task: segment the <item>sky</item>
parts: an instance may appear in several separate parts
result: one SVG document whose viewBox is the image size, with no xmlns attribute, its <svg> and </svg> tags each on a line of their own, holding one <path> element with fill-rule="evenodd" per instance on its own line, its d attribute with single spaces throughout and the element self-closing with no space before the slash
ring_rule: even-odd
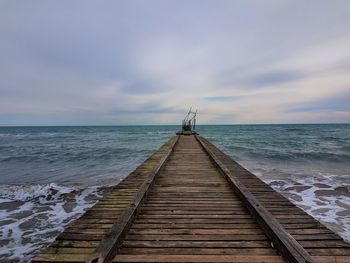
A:
<svg viewBox="0 0 350 263">
<path fill-rule="evenodd" d="M 208 1 L 202 0 L 92 1 L 86 0 L 34 1 L 0 0 L 0 126 L 13 125 L 100 125 L 179 124 L 191 106 L 198 111 L 198 124 L 316 123 L 350 123 L 350 0 L 289 0 L 250 0 L 234 1 L 216 0 Z"/>
</svg>

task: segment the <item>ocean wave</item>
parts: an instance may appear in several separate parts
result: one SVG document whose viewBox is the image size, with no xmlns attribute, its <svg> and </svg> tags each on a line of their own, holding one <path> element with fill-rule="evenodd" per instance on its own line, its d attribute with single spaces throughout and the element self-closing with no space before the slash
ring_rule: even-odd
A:
<svg viewBox="0 0 350 263">
<path fill-rule="evenodd" d="M 7 258 L 26 258 L 42 247 L 50 243 L 69 221 L 77 217 L 98 198 L 100 192 L 96 187 L 81 189 L 63 185 L 109 185 L 118 182 L 178 130 L 179 127 L 154 126 L 132 127 L 60 127 L 0 128 L 0 179 L 7 184 L 0 187 L 0 215 L 1 235 L 5 241 L 0 240 L 0 257 Z M 318 191 L 327 185 L 326 191 L 342 192 L 339 187 L 349 185 L 350 133 L 350 125 L 242 125 L 240 126 L 198 126 L 198 132 L 214 143 L 229 155 L 243 164 L 269 183 L 276 182 L 275 189 L 280 191 L 303 207 L 303 203 L 312 204 L 314 208 L 304 207 L 307 211 L 324 222 L 340 228 L 339 232 L 343 237 L 350 236 L 350 231 L 345 227 L 346 219 L 342 205 L 349 198 L 339 194 L 335 199 L 326 201 L 328 197 L 321 197 Z M 9 183 L 42 182 L 55 182 L 58 184 L 22 185 L 13 186 Z M 333 204 L 335 213 L 330 210 L 322 214 L 317 208 L 330 208 Z M 310 190 L 298 191 L 310 185 Z"/>
<path fill-rule="evenodd" d="M 150 131 L 145 134 L 150 135 L 170 135 L 175 133 L 172 131 Z"/>
<path fill-rule="evenodd" d="M 350 152 L 350 145 L 346 145 L 344 146 L 343 146 L 339 149 L 342 151 L 346 152 Z"/>
<path fill-rule="evenodd" d="M 287 128 L 283 130 L 287 131 L 305 131 L 305 129 L 301 128 Z"/>
<path fill-rule="evenodd" d="M 45 185 L 0 185 L 0 226 L 1 245 L 0 252 L 0 260 L 11 260 L 15 262 L 29 262 L 31 256 L 44 247 L 51 243 L 59 233 L 63 231 L 65 226 L 84 212 L 88 208 L 92 206 L 101 196 L 102 190 L 95 187 L 90 187 L 82 189 L 72 187 L 60 186 L 56 184 L 49 184 Z"/>
<path fill-rule="evenodd" d="M 66 152 L 62 152 L 62 150 L 47 149 L 40 151 L 36 151 L 28 152 L 27 155 L 19 155 L 5 156 L 0 159 L 0 162 L 7 163 L 24 163 L 43 162 L 47 163 L 58 162 L 56 161 L 62 162 L 73 163 L 86 160 L 92 160 L 96 162 L 103 160 L 122 160 L 132 155 L 138 155 L 141 153 L 145 153 L 145 149 L 137 149 L 124 147 L 114 148 L 106 148 L 108 147 L 100 149 L 92 149 L 88 150 L 80 149 L 67 149 Z"/>
<path fill-rule="evenodd" d="M 350 243 L 350 227 L 349 223 L 350 215 L 349 211 L 350 203 L 350 194 L 349 192 L 350 186 L 336 184 L 328 182 L 328 183 L 324 180 L 317 181 L 316 179 L 312 184 L 301 181 L 297 182 L 297 184 L 283 183 L 278 185 L 270 182 L 270 185 L 289 199 L 298 206 L 332 230 L 340 235 L 346 241 Z"/>
<path fill-rule="evenodd" d="M 63 158 L 68 162 L 73 162 L 77 161 L 93 159 L 94 161 L 103 160 L 117 159 L 120 160 L 124 158 L 129 156 L 131 154 L 137 154 L 137 152 L 133 149 L 132 149 L 124 147 L 122 148 L 110 148 L 96 149 L 92 149 L 87 151 L 73 152 L 68 152 L 63 155 Z"/>
<path fill-rule="evenodd" d="M 4 185 L 0 184 L 0 199 L 4 200 L 17 201 L 27 201 L 32 200 L 36 198 L 42 197 L 48 200 L 57 199 L 61 196 L 78 190 L 76 188 L 64 186 L 60 186 L 54 183 L 50 184 L 40 185 L 39 184 L 33 185 Z"/>
<path fill-rule="evenodd" d="M 337 233 L 346 241 L 350 243 L 350 227 L 349 223 L 350 215 L 350 175 L 338 175 L 325 173 L 316 168 L 298 167 L 298 169 L 292 166 L 284 166 L 284 167 L 260 165 L 256 162 L 242 162 L 244 166 L 255 174 L 261 179 L 292 202 L 325 225 L 330 229 Z"/>
<path fill-rule="evenodd" d="M 335 153 L 325 152 L 302 152 L 294 153 L 286 152 L 288 153 L 273 152 L 275 153 L 268 152 L 263 155 L 259 154 L 259 157 L 261 157 L 273 160 L 281 160 L 302 161 L 306 162 L 319 161 L 346 163 L 347 163 L 350 157 L 350 155 L 348 154 Z"/>
<path fill-rule="evenodd" d="M 313 151 L 307 151 L 299 150 L 299 151 L 282 148 L 273 147 L 267 148 L 260 148 L 253 145 L 237 146 L 230 145 L 222 147 L 224 151 L 231 155 L 233 154 L 242 158 L 261 160 L 281 161 L 285 162 L 286 161 L 297 162 L 301 163 L 306 162 L 320 161 L 327 162 L 333 162 L 348 164 L 350 159 L 350 150 L 345 147 L 333 152 Z"/>
<path fill-rule="evenodd" d="M 14 156 L 6 157 L 0 160 L 0 161 L 5 163 L 12 162 L 25 162 L 23 163 L 30 162 L 31 162 L 42 159 L 38 156 L 32 155 L 26 155 L 22 156 Z"/>
</svg>

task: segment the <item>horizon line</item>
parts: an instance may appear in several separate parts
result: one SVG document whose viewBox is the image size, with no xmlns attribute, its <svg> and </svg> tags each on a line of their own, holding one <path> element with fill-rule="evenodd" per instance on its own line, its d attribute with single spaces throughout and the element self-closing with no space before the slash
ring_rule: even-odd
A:
<svg viewBox="0 0 350 263">
<path fill-rule="evenodd" d="M 69 125 L 0 125 L 0 128 L 23 127 L 114 127 L 143 126 L 181 126 L 181 124 L 83 124 L 79 125 L 77 124 L 71 125 L 67 124 Z M 224 124 L 199 124 L 195 126 L 240 126 L 245 125 L 249 126 L 250 125 L 349 125 L 350 123 L 350 122 L 338 122 L 330 123 L 326 122 L 328 123 L 246 123 Z"/>
</svg>

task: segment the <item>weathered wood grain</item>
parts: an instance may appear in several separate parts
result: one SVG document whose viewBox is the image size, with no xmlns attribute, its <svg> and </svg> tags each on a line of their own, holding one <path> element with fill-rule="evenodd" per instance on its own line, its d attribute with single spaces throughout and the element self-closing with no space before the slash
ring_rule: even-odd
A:
<svg viewBox="0 0 350 263">
<path fill-rule="evenodd" d="M 33 258 L 32 262 L 126 262 L 306 262 L 350 262 L 350 244 L 346 243 L 337 235 L 325 227 L 230 158 L 202 137 L 197 140 L 194 135 L 173 137 L 119 184 L 111 188 L 107 194 L 81 217 L 72 223 L 56 239 L 51 245 Z M 291 246 L 281 247 L 273 234 L 268 229 L 273 224 L 273 231 L 283 232 L 282 243 L 293 241 Z M 308 253 L 306 257 L 300 256 L 300 248 Z M 296 251 L 298 256 L 285 256 Z M 270 221 L 262 224 L 267 217 Z M 271 242 L 277 246 L 272 247 Z"/>
</svg>

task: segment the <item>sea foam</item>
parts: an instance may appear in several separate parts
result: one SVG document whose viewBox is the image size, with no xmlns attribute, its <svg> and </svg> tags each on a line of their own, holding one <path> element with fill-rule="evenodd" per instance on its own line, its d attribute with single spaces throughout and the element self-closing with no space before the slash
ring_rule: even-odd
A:
<svg viewBox="0 0 350 263">
<path fill-rule="evenodd" d="M 60 186 L 56 184 L 48 184 L 46 185 L 1 185 L 0 190 L 0 234 L 1 238 L 0 245 L 0 260 L 10 260 L 22 262 L 28 262 L 31 256 L 44 247 L 51 243 L 59 233 L 63 231 L 65 226 L 78 217 L 88 208 L 92 206 L 101 196 L 101 190 L 96 187 L 89 187 L 82 189 L 72 187 Z"/>
<path fill-rule="evenodd" d="M 325 225 L 330 229 L 338 234 L 346 241 L 350 243 L 350 175 L 343 175 L 343 176 L 328 174 L 324 174 L 320 172 L 302 172 L 290 171 L 290 173 L 274 168 L 270 170 L 259 169 L 255 172 L 253 167 L 251 170 L 274 189 L 283 195 L 296 205 Z"/>
</svg>

